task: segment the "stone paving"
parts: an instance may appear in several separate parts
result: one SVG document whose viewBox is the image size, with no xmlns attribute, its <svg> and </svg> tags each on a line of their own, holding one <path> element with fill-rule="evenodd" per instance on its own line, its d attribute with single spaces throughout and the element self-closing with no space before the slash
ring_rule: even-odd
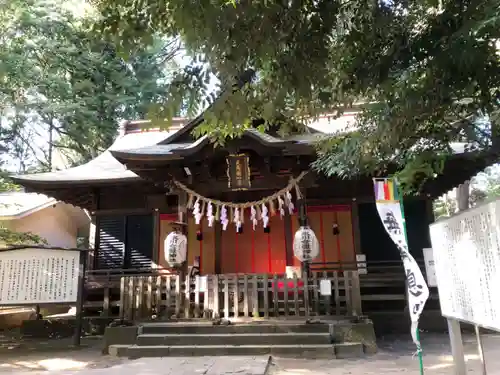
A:
<svg viewBox="0 0 500 375">
<path fill-rule="evenodd" d="M 14 360 L 10 360 L 0 363 L 0 374 L 23 375 L 47 374 L 54 375 L 198 375 L 264 375 L 269 363 L 269 356 L 247 357 L 190 357 L 178 358 L 174 357 L 158 358 L 147 358 L 135 360 L 119 359 L 108 356 L 102 356 L 96 351 L 82 351 L 57 355 L 48 353 L 44 356 L 31 356 Z"/>
<path fill-rule="evenodd" d="M 149 358 L 135 360 L 119 359 L 101 355 L 97 346 L 75 351 L 63 351 L 39 353 L 31 353 L 16 351 L 0 355 L 0 375 L 8 374 L 15 375 L 33 375 L 37 374 L 50 375 L 219 375 L 263 375 L 268 363 L 269 356 L 249 357 Z M 379 354 L 356 360 L 318 360 L 274 358 L 269 368 L 269 375 L 334 375 L 419 374 L 418 360 L 412 357 L 413 345 L 408 338 L 387 338 L 379 342 Z M 440 375 L 453 375 L 453 370 L 447 335 L 423 334 L 422 340 L 425 353 L 424 360 L 425 374 Z M 489 375 L 500 375 L 500 335 L 484 335 L 485 357 Z M 464 336 L 468 363 L 468 374 L 481 374 L 481 369 L 477 354 L 476 342 L 474 336 Z"/>
</svg>

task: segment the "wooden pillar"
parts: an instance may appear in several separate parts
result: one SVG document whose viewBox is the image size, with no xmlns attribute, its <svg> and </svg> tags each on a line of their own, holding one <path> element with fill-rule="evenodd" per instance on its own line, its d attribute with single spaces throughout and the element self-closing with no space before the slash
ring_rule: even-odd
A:
<svg viewBox="0 0 500 375">
<path fill-rule="evenodd" d="M 221 274 L 221 270 L 222 238 L 222 226 L 219 220 L 218 220 L 214 222 L 214 229 L 215 233 L 214 246 L 215 247 L 214 252 L 215 264 L 214 271 L 216 275 Z"/>
<path fill-rule="evenodd" d="M 177 195 L 178 195 L 178 205 L 177 209 L 178 217 L 178 221 L 187 224 L 187 194 L 183 191 L 179 191 Z M 185 235 L 187 231 L 186 229 L 187 227 L 186 226 L 183 230 Z"/>
<path fill-rule="evenodd" d="M 155 209 L 153 213 L 153 242 L 152 240 L 153 245 L 152 260 L 155 267 L 159 267 L 160 257 L 159 250 L 160 252 L 160 214 L 158 209 Z"/>
<path fill-rule="evenodd" d="M 434 212 L 433 201 L 430 197 L 430 195 L 427 195 L 425 199 L 427 225 L 431 225 L 435 220 Z M 427 233 L 427 247 L 432 247 L 430 235 L 430 230 L 428 230 Z"/>
<path fill-rule="evenodd" d="M 99 220 L 94 211 L 98 211 L 100 208 L 100 189 L 96 188 L 97 189 L 93 189 L 92 196 L 92 202 L 91 207 L 92 211 L 91 216 L 91 220 L 89 232 L 89 255 L 87 261 L 87 270 L 96 269 L 97 253 L 99 251 L 100 235 Z"/>
<path fill-rule="evenodd" d="M 456 375 L 465 375 L 467 372 L 464 353 L 464 348 L 460 323 L 457 319 L 447 318 L 448 331 L 450 340 L 450 343 Z M 469 183 L 468 181 L 463 184 L 459 185 L 457 189 L 457 195 L 458 211 L 466 210 L 469 206 Z"/>
<path fill-rule="evenodd" d="M 177 191 L 178 200 L 177 211 L 178 217 L 178 221 L 186 224 L 181 229 L 183 234 L 187 236 L 188 227 L 187 226 L 188 221 L 187 220 L 187 194 L 183 191 Z M 188 270 L 188 263 L 187 261 L 179 268 L 180 274 L 180 280 L 184 280 L 187 274 Z M 189 254 L 186 254 L 186 259 L 189 259 Z M 187 250 L 189 253 L 189 245 Z"/>
<path fill-rule="evenodd" d="M 362 303 L 360 287 L 360 283 L 359 274 L 357 270 L 357 262 L 355 265 L 355 270 L 352 274 L 351 297 L 351 306 L 352 310 L 350 313 L 355 316 L 359 316 L 362 315 Z M 359 221 L 359 205 L 355 198 L 354 198 L 351 205 L 351 216 L 353 236 L 354 246 L 356 256 L 359 254 L 363 254 L 361 247 L 361 237 Z"/>
<path fill-rule="evenodd" d="M 292 218 L 288 211 L 287 211 L 284 217 L 284 228 L 285 244 L 286 266 L 293 266 L 293 243 L 292 222 Z"/>
<path fill-rule="evenodd" d="M 307 226 L 308 224 L 307 211 L 305 196 L 297 201 L 298 218 L 299 226 Z M 301 265 L 301 271 L 302 277 L 309 277 L 309 264 L 306 262 L 302 262 Z"/>
</svg>

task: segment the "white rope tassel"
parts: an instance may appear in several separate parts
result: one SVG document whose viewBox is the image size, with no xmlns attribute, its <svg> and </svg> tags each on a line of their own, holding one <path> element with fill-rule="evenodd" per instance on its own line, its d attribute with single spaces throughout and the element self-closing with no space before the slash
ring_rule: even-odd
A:
<svg viewBox="0 0 500 375">
<path fill-rule="evenodd" d="M 254 232 L 258 223 L 257 216 L 256 218 L 257 213 L 255 208 L 256 207 L 252 206 L 250 211 L 251 213 L 251 215 L 250 217 L 253 227 Z"/>
<path fill-rule="evenodd" d="M 284 202 L 281 196 L 279 197 L 278 198 L 278 205 L 281 218 L 282 217 L 285 215 L 284 206 Z"/>
<path fill-rule="evenodd" d="M 222 225 L 222 229 L 225 231 L 227 228 L 229 221 L 227 215 L 227 210 L 225 205 L 223 205 L 221 209 L 220 217 L 220 221 Z"/>
<path fill-rule="evenodd" d="M 262 212 L 261 217 L 262 217 L 263 225 L 264 228 L 267 228 L 269 223 L 268 209 L 266 205 L 264 204 L 262 204 L 261 208 Z"/>
<path fill-rule="evenodd" d="M 196 225 L 199 225 L 201 221 L 201 217 L 202 215 L 200 209 L 200 200 L 198 197 L 193 208 L 193 217 L 194 215 Z"/>
<path fill-rule="evenodd" d="M 292 195 L 290 191 L 289 190 L 286 194 L 287 199 L 288 203 L 288 208 L 290 216 L 291 215 L 293 215 L 295 207 L 293 202 L 292 201 Z"/>
<path fill-rule="evenodd" d="M 237 232 L 241 226 L 240 213 L 240 212 L 239 208 L 236 208 L 234 212 L 234 216 L 233 220 L 235 224 L 236 228 Z"/>
<path fill-rule="evenodd" d="M 212 227 L 215 219 L 215 217 L 213 213 L 213 206 L 211 202 L 209 202 L 207 207 L 207 211 L 208 227 Z"/>
</svg>

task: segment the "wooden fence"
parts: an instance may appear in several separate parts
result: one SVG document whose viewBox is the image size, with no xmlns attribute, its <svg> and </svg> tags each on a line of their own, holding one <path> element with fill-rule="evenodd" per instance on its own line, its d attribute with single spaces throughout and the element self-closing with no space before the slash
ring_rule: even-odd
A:
<svg viewBox="0 0 500 375">
<path fill-rule="evenodd" d="M 287 278 L 283 275 L 275 275 L 270 277 L 266 274 L 237 274 L 209 275 L 203 278 L 187 278 L 183 280 L 178 275 L 138 276 L 125 276 L 121 278 L 120 295 L 120 318 L 131 320 L 167 319 L 173 316 L 179 318 L 207 318 L 264 317 L 306 317 L 332 315 L 361 315 L 360 306 L 355 302 L 356 296 L 357 275 L 355 271 L 343 271 L 345 272 L 314 273 L 310 278 Z M 329 280 L 323 286 L 329 286 L 331 295 L 321 295 L 320 290 L 321 280 Z"/>
</svg>

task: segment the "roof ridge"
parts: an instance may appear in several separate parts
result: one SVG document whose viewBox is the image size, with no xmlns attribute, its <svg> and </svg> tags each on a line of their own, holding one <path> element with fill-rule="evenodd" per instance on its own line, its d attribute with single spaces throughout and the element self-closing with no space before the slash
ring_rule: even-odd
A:
<svg viewBox="0 0 500 375">
<path fill-rule="evenodd" d="M 222 96 L 228 92 L 228 87 L 225 87 L 219 94 L 212 103 L 197 116 L 183 127 L 173 134 L 169 136 L 162 141 L 157 144 L 162 145 L 168 144 L 173 142 L 193 129 L 204 121 L 204 114 L 214 106 L 222 97 Z M 247 69 L 236 77 L 236 81 L 231 87 L 232 92 L 239 90 L 246 84 L 250 83 L 255 76 L 255 71 L 252 69 Z"/>
</svg>

